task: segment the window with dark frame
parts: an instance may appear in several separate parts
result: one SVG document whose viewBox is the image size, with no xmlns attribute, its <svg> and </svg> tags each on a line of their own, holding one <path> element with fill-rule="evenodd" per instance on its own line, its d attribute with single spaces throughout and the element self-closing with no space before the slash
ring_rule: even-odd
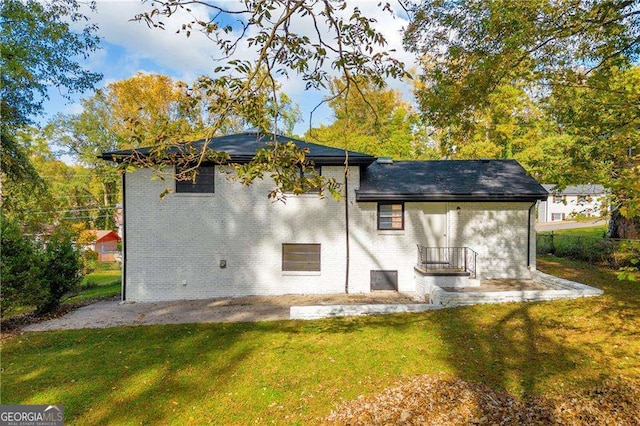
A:
<svg viewBox="0 0 640 426">
<path fill-rule="evenodd" d="M 300 166 L 299 171 L 300 178 L 313 178 L 314 176 L 314 172 L 313 174 L 314 170 L 318 176 L 322 176 L 322 167 L 320 166 L 315 166 L 313 170 L 312 171 L 304 172 Z M 320 192 L 320 188 L 314 188 L 304 192 L 306 194 L 316 194 Z M 289 192 L 293 194 L 293 191 Z"/>
<path fill-rule="evenodd" d="M 317 271 L 321 271 L 321 244 L 282 243 L 282 271 L 309 271 L 313 272 Z"/>
<path fill-rule="evenodd" d="M 378 230 L 404 230 L 404 203 L 378 203 Z"/>
<path fill-rule="evenodd" d="M 215 166 L 199 166 L 196 170 L 195 182 L 191 177 L 187 171 L 186 179 L 182 180 L 176 179 L 175 184 L 175 189 L 176 193 L 201 193 L 203 194 L 215 192 L 214 178 L 215 172 Z M 184 170 L 188 170 L 190 166 L 182 167 L 176 166 L 176 175 L 178 175 Z"/>
</svg>

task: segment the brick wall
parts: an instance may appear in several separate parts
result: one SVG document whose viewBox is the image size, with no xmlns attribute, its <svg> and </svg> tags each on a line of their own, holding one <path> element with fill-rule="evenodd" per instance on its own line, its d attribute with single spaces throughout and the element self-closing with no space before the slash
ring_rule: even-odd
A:
<svg viewBox="0 0 640 426">
<path fill-rule="evenodd" d="M 478 252 L 478 275 L 479 279 L 504 278 L 530 278 L 529 271 L 527 267 L 527 241 L 532 245 L 529 254 L 532 258 L 531 265 L 535 269 L 535 236 L 527 229 L 530 203 L 451 203 L 449 217 L 450 246 L 467 246 Z M 533 225 L 533 215 L 530 221 Z M 528 238 L 528 234 L 534 237 Z"/>
<path fill-rule="evenodd" d="M 142 170 L 126 175 L 126 296 L 129 301 L 148 301 L 253 295 L 342 293 L 345 285 L 345 200 L 321 199 L 316 195 L 289 196 L 286 204 L 269 200 L 266 195 L 274 187 L 269 180 L 259 181 L 248 187 L 232 181 L 217 168 L 214 194 L 171 194 L 160 200 L 159 195 L 167 184 L 159 180 L 150 180 L 151 171 Z M 526 234 L 528 203 L 479 204 L 475 203 L 405 203 L 405 229 L 401 231 L 377 231 L 377 203 L 355 203 L 355 189 L 359 184 L 359 167 L 352 167 L 349 179 L 350 246 L 351 250 L 350 293 L 370 292 L 370 270 L 397 270 L 399 291 L 415 292 L 413 267 L 416 262 L 416 244 L 431 246 L 450 245 L 466 245 L 481 253 L 483 277 L 506 276 L 522 276 L 526 271 Z M 321 243 L 321 272 L 282 272 L 282 247 L 283 243 Z M 342 166 L 322 168 L 323 175 L 341 180 Z M 226 268 L 220 268 L 220 261 L 226 261 Z"/>
</svg>

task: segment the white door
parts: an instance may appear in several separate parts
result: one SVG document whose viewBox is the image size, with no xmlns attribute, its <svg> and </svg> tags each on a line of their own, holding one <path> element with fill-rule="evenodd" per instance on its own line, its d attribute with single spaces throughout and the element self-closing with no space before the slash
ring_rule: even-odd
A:
<svg viewBox="0 0 640 426">
<path fill-rule="evenodd" d="M 428 247 L 448 247 L 447 222 L 447 203 L 422 203 L 422 234 L 419 238 L 418 244 Z"/>
</svg>

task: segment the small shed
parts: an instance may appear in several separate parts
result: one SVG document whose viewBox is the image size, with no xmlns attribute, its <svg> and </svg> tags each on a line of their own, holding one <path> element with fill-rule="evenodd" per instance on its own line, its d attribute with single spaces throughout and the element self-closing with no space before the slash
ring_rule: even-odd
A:
<svg viewBox="0 0 640 426">
<path fill-rule="evenodd" d="M 91 232 L 95 237 L 95 242 L 92 243 L 90 248 L 98 253 L 98 262 L 113 262 L 120 259 L 120 252 L 118 248 L 118 244 L 122 239 L 114 230 L 92 230 Z"/>
</svg>

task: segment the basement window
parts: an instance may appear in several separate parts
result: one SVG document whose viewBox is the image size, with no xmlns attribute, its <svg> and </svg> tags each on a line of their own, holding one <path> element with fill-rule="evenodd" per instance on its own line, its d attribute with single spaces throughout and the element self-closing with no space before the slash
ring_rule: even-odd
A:
<svg viewBox="0 0 640 426">
<path fill-rule="evenodd" d="M 321 271 L 321 244 L 304 244 L 284 243 L 282 246 L 282 271 Z"/>
</svg>

